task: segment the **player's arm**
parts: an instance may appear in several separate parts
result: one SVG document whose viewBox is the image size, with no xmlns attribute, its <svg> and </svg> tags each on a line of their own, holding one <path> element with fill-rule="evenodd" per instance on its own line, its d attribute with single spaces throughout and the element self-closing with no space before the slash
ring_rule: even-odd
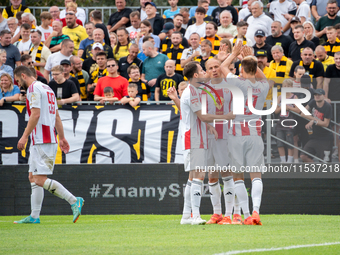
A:
<svg viewBox="0 0 340 255">
<path fill-rule="evenodd" d="M 216 141 L 218 138 L 218 134 L 215 128 L 209 124 L 207 124 L 207 128 L 211 135 L 212 134 L 213 134 L 215 138 Z"/>
<path fill-rule="evenodd" d="M 59 146 L 60 148 L 64 153 L 68 153 L 70 148 L 70 147 L 64 135 L 64 132 L 62 122 L 58 112 L 58 110 L 56 110 L 56 118 L 55 127 L 57 131 L 59 138 Z"/>
<path fill-rule="evenodd" d="M 229 112 L 228 114 L 224 115 L 205 114 L 203 115 L 201 111 L 201 110 L 195 112 L 199 119 L 204 122 L 209 123 L 213 122 L 215 120 L 219 120 L 223 119 L 228 120 L 234 119 L 236 116 L 232 113 L 234 112 Z"/>
<path fill-rule="evenodd" d="M 25 143 L 26 145 L 29 136 L 36 126 L 39 120 L 40 116 L 40 108 L 31 108 L 31 114 L 25 130 L 23 134 L 18 143 L 17 147 L 19 150 L 23 150 L 25 147 Z"/>
<path fill-rule="evenodd" d="M 178 97 L 177 91 L 174 87 L 170 87 L 167 92 L 168 95 L 171 100 L 173 100 L 173 101 L 179 110 L 180 110 L 180 99 Z"/>
<path fill-rule="evenodd" d="M 232 72 L 231 71 L 229 68 L 230 64 L 235 60 L 240 53 L 241 51 L 242 46 L 242 42 L 240 40 L 238 43 L 233 49 L 232 53 L 228 56 L 227 55 L 226 50 L 226 46 L 224 45 L 221 46 L 218 55 L 218 57 L 222 62 L 221 66 L 221 70 L 225 77 L 227 77 L 228 74 Z M 225 57 L 227 58 L 223 61 L 223 57 L 224 59 Z"/>
</svg>

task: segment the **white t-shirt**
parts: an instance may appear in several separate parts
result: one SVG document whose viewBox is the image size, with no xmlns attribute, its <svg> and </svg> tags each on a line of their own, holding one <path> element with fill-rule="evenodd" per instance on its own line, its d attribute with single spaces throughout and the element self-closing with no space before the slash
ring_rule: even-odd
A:
<svg viewBox="0 0 340 255">
<path fill-rule="evenodd" d="M 238 20 L 239 21 L 246 19 L 244 18 L 246 17 L 251 14 L 251 13 L 248 8 L 243 8 L 243 9 L 239 11 Z"/>
<path fill-rule="evenodd" d="M 45 29 L 40 26 L 37 27 L 37 28 L 42 34 L 41 41 L 44 42 L 53 31 L 53 29 L 50 25 L 48 29 Z"/>
<path fill-rule="evenodd" d="M 202 122 L 197 116 L 196 112 L 201 110 L 201 94 L 199 90 L 195 87 L 193 85 L 189 84 L 183 92 L 180 102 L 181 106 L 181 120 L 180 118 L 181 126 L 181 136 L 182 140 L 183 150 L 196 149 L 207 149 L 208 142 L 207 139 L 207 132 L 206 123 Z"/>
<path fill-rule="evenodd" d="M 236 78 L 233 74 L 228 74 L 227 79 L 228 84 L 238 87 L 242 91 L 244 100 L 244 114 L 240 115 L 238 113 L 233 121 L 233 126 L 229 130 L 229 134 L 236 136 L 261 136 L 261 116 L 253 114 L 250 110 L 248 106 L 248 88 L 252 88 L 252 100 L 254 108 L 258 110 L 262 110 L 269 90 L 269 83 L 266 81 L 258 81 L 255 83 L 240 77 Z M 233 100 L 239 101 L 238 100 L 234 92 L 233 96 Z M 233 110 L 233 106 L 231 103 L 231 110 Z"/>
<path fill-rule="evenodd" d="M 129 34 L 130 39 L 132 40 L 136 39 L 137 35 L 137 33 L 141 31 L 140 28 L 137 29 L 132 26 L 131 26 L 127 28 L 126 28 Z"/>
<path fill-rule="evenodd" d="M 256 31 L 260 29 L 264 31 L 266 36 L 272 35 L 271 34 L 271 25 L 273 21 L 273 20 L 264 13 L 259 16 L 260 17 L 255 18 L 252 16 L 250 16 L 247 20 L 247 22 L 249 25 L 246 35 L 246 38 L 250 40 L 252 43 L 253 46 L 255 43 L 254 35 Z"/>
<path fill-rule="evenodd" d="M 183 50 L 181 58 L 182 59 L 186 60 L 187 59 L 192 55 L 194 51 L 193 51 L 192 47 L 190 47 L 188 48 Z M 201 56 L 201 49 L 199 45 L 199 47 L 195 49 L 195 51 L 199 51 Z"/>
<path fill-rule="evenodd" d="M 288 22 L 288 20 L 282 15 L 285 14 L 289 14 L 287 13 L 297 9 L 295 2 L 291 2 L 291 1 L 286 0 L 282 3 L 278 2 L 280 1 L 275 1 L 271 2 L 270 8 L 268 12 L 273 13 L 275 22 L 276 21 L 280 21 L 283 28 Z M 290 31 L 286 31 L 285 34 L 288 35 Z"/>
<path fill-rule="evenodd" d="M 303 17 L 307 20 L 305 21 L 311 21 L 311 14 L 310 5 L 305 1 L 303 1 L 299 6 L 299 7 L 296 13 L 296 16 L 300 18 L 301 21 L 301 17 Z"/>
<path fill-rule="evenodd" d="M 206 24 L 204 21 L 201 25 L 197 26 L 196 24 L 190 25 L 187 29 L 184 37 L 188 40 L 189 40 L 191 34 L 195 32 L 199 34 L 201 38 L 204 37 L 205 37 L 205 32 Z"/>
<path fill-rule="evenodd" d="M 50 71 L 51 71 L 52 68 L 57 65 L 60 65 L 60 62 L 65 59 L 69 60 L 70 59 L 72 55 L 68 56 L 66 56 L 59 52 L 52 54 L 48 57 L 45 67 L 45 70 Z"/>
<path fill-rule="evenodd" d="M 81 8 L 80 9 L 78 6 L 76 15 L 77 19 L 81 20 L 83 24 L 83 26 L 85 26 L 86 18 L 85 10 Z M 60 19 L 65 18 L 66 14 L 66 10 L 65 9 L 61 11 L 60 14 Z"/>
<path fill-rule="evenodd" d="M 31 113 L 31 108 L 40 108 L 40 116 L 37 124 L 35 128 L 31 134 L 31 140 L 33 145 L 38 144 L 44 144 L 53 143 L 53 144 L 57 143 L 57 139 L 55 134 L 55 130 L 56 112 L 58 108 L 54 92 L 49 86 L 42 83 L 37 80 L 30 85 L 28 89 L 26 102 L 27 108 L 27 112 L 30 117 Z"/>
<path fill-rule="evenodd" d="M 141 9 L 141 11 L 140 16 L 142 22 L 144 20 L 147 19 L 147 15 L 145 11 Z"/>
<path fill-rule="evenodd" d="M 18 48 L 19 52 L 27 51 L 31 51 L 30 50 L 33 45 L 30 39 L 26 42 L 23 42 L 22 40 L 18 42 L 14 43 L 14 47 L 15 46 Z"/>
</svg>

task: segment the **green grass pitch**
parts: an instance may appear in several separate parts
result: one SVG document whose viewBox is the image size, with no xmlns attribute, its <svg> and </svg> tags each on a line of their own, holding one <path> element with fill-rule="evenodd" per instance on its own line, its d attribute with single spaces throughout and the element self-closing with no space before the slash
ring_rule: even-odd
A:
<svg viewBox="0 0 340 255">
<path fill-rule="evenodd" d="M 264 226 L 212 225 L 199 226 L 179 225 L 181 215 L 82 215 L 76 224 L 72 224 L 72 215 L 68 216 L 40 216 L 41 224 L 29 225 L 25 224 L 13 224 L 13 220 L 20 220 L 22 216 L 0 216 L 0 254 L 119 254 L 207 254 L 226 253 L 230 251 L 284 247 L 297 245 L 316 244 L 340 242 L 340 216 L 304 215 L 260 215 Z M 340 254 L 340 244 L 310 247 L 276 251 L 251 252 L 247 254 Z M 203 214 L 202 218 L 208 220 L 210 216 Z"/>
</svg>

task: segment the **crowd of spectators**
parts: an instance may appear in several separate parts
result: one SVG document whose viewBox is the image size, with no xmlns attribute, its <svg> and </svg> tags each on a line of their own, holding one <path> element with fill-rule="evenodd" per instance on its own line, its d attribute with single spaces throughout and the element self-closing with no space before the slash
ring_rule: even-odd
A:
<svg viewBox="0 0 340 255">
<path fill-rule="evenodd" d="M 60 104 L 71 103 L 83 100 L 113 103 L 120 100 L 125 104 L 136 105 L 141 101 L 168 100 L 167 90 L 171 87 L 178 89 L 179 84 L 187 79 L 182 74 L 184 65 L 191 61 L 198 61 L 204 70 L 206 61 L 218 54 L 221 45 L 226 45 L 229 51 L 239 41 L 253 48 L 261 68 L 268 79 L 272 79 L 280 94 L 282 84 L 285 79 L 292 78 L 292 87 L 302 87 L 298 74 L 310 76 L 309 88 L 320 89 L 317 95 L 324 95 L 324 102 L 340 101 L 340 87 L 334 78 L 340 78 L 340 31 L 339 2 L 335 0 L 280 0 L 270 1 L 265 10 L 262 2 L 254 0 L 242 1 L 242 8 L 238 9 L 231 5 L 231 0 L 218 0 L 218 6 L 210 6 L 210 0 L 198 0 L 198 5 L 189 9 L 177 7 L 178 0 L 168 0 L 170 8 L 159 16 L 156 4 L 148 0 L 140 0 L 140 8 L 134 11 L 126 5 L 126 0 L 114 0 L 117 11 L 110 15 L 107 25 L 103 23 L 103 14 L 98 10 L 91 11 L 87 18 L 84 10 L 76 4 L 76 0 L 65 0 L 65 9 L 61 10 L 58 6 L 51 6 L 48 11 L 40 13 L 40 25 L 27 6 L 22 5 L 20 0 L 10 0 L 10 4 L 0 12 L 0 53 L 1 105 L 6 101 L 15 101 L 21 92 L 13 78 L 13 71 L 16 66 L 24 65 L 34 68 L 38 79 L 48 84 L 55 92 Z M 236 61 L 234 67 L 238 75 L 241 61 Z M 335 108 L 340 115 L 340 105 Z M 270 90 L 267 99 L 272 100 Z M 21 93 L 20 98 L 25 98 Z M 289 82 L 284 86 L 290 86 Z"/>
</svg>

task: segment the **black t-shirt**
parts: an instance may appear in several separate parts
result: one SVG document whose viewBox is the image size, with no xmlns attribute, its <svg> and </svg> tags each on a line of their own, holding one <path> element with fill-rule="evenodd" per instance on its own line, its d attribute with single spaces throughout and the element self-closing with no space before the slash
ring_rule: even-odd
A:
<svg viewBox="0 0 340 255">
<path fill-rule="evenodd" d="M 315 46 L 315 47 L 319 45 L 320 43 L 320 39 L 318 37 L 314 36 L 311 40 L 311 42 L 313 42 Z"/>
<path fill-rule="evenodd" d="M 70 80 L 76 85 L 77 90 L 80 96 L 81 93 L 80 90 L 80 85 L 78 79 L 74 77 L 70 76 L 69 79 Z"/>
<path fill-rule="evenodd" d="M 127 8 L 126 8 L 119 12 L 118 11 L 110 15 L 108 23 L 108 25 L 112 26 L 112 27 L 124 17 L 129 18 L 127 19 L 131 18 L 129 16 L 132 11 L 131 9 Z M 130 20 L 123 26 L 127 27 L 131 26 L 130 21 Z M 115 32 L 117 31 L 112 31 Z"/>
<path fill-rule="evenodd" d="M 275 45 L 279 45 L 283 48 L 285 56 L 288 56 L 289 49 L 291 42 L 292 44 L 294 40 L 288 36 L 284 35 L 282 35 L 278 37 L 269 36 L 267 37 L 265 42 L 270 45 L 275 46 Z"/>
<path fill-rule="evenodd" d="M 301 60 L 301 53 L 304 48 L 309 47 L 313 49 L 313 51 L 315 50 L 315 46 L 314 43 L 305 39 L 304 40 L 299 46 L 295 40 L 291 45 L 290 45 L 288 54 L 288 58 L 291 58 L 293 62 L 299 60 Z"/>
<path fill-rule="evenodd" d="M 127 61 L 127 57 L 121 57 L 118 63 L 118 71 L 122 77 L 123 77 L 129 80 L 129 76 L 127 72 L 128 67 L 132 65 L 135 65 L 139 67 L 140 71 L 141 74 L 142 72 L 142 66 L 143 62 L 138 58 L 137 57 L 132 61 L 134 62 L 130 63 Z"/>
<path fill-rule="evenodd" d="M 332 118 L 332 108 L 330 104 L 325 101 L 323 105 L 320 109 L 317 105 L 314 99 L 310 101 L 308 105 L 310 109 L 310 114 L 311 112 L 312 116 L 318 119 L 323 121 L 325 118 L 330 119 Z M 332 133 L 326 130 L 322 127 L 315 125 L 313 125 L 313 134 L 310 135 L 311 138 L 314 139 L 324 140 L 326 138 L 331 138 L 333 137 Z M 327 128 L 331 128 L 331 122 L 330 122 Z"/>
<path fill-rule="evenodd" d="M 155 86 L 160 88 L 160 92 L 159 99 L 161 101 L 171 101 L 167 94 L 167 90 L 171 87 L 175 87 L 177 89 L 180 82 L 184 81 L 183 76 L 180 75 L 176 73 L 174 75 L 170 77 L 165 74 L 160 75 L 157 79 Z"/>
<path fill-rule="evenodd" d="M 212 16 L 206 15 L 204 18 L 204 22 L 209 23 L 207 22 L 213 21 L 214 21 L 214 20 Z M 192 25 L 196 23 L 196 19 L 197 18 L 194 17 L 190 18 L 188 22 L 188 26 Z"/>
<path fill-rule="evenodd" d="M 88 58 L 84 60 L 82 68 L 84 69 L 82 70 L 84 70 L 90 74 L 90 70 L 92 65 L 97 65 L 96 61 L 94 60 L 92 59 L 94 58 Z M 91 71 L 93 71 L 92 69 Z"/>
<path fill-rule="evenodd" d="M 227 10 L 231 12 L 233 19 L 233 25 L 236 25 L 238 21 L 238 14 L 236 10 L 233 6 L 228 6 L 224 7 L 216 7 L 213 11 L 211 16 L 213 17 L 215 23 L 219 26 L 221 25 L 220 20 L 220 13 L 225 10 Z"/>
<path fill-rule="evenodd" d="M 264 50 L 267 51 L 267 60 L 268 58 L 267 62 L 269 63 L 273 60 L 272 56 L 271 51 L 272 46 L 267 43 L 265 43 L 265 44 L 262 48 L 258 48 L 255 43 L 254 47 L 253 45 L 254 51 L 255 56 L 256 54 L 256 52 L 260 50 Z"/>
<path fill-rule="evenodd" d="M 340 70 L 335 66 L 337 65 L 333 64 L 327 67 L 325 77 L 330 79 L 328 94 L 328 98 L 333 101 L 339 101 L 340 99 Z"/>
<path fill-rule="evenodd" d="M 37 80 L 45 84 L 48 84 L 47 80 L 43 77 L 41 76 L 37 76 Z"/>
<path fill-rule="evenodd" d="M 92 50 L 93 43 L 89 45 L 88 45 L 83 52 L 82 56 L 80 57 L 83 59 L 92 58 L 93 55 L 91 50 Z M 106 52 L 107 59 L 112 58 L 114 58 L 113 51 L 110 45 L 105 43 L 103 46 L 104 50 L 105 54 Z"/>
<path fill-rule="evenodd" d="M 61 84 L 58 84 L 55 80 L 51 80 L 48 85 L 50 86 L 50 87 L 54 92 L 57 98 L 59 98 L 60 95 L 58 93 L 58 88 L 62 88 L 61 100 L 62 99 L 66 99 L 72 97 L 72 96 L 74 93 L 78 93 L 78 91 L 75 84 L 70 80 L 65 80 L 65 82 Z"/>
<path fill-rule="evenodd" d="M 311 79 L 312 77 L 312 82 L 314 89 L 316 89 L 317 81 L 316 83 L 316 78 L 319 77 L 323 77 L 324 75 L 324 68 L 321 62 L 314 59 L 311 65 L 303 65 L 306 71 L 306 74 L 310 75 Z M 303 60 L 300 60 L 293 62 L 289 75 L 290 77 L 294 77 L 294 71 L 296 66 L 300 65 L 300 62 Z"/>
<path fill-rule="evenodd" d="M 148 100 L 147 97 L 150 92 L 150 85 L 149 87 L 148 83 L 144 82 L 143 83 L 145 86 L 145 90 L 144 90 L 142 85 L 142 81 L 140 80 L 137 82 L 132 82 L 129 78 L 129 84 L 131 83 L 135 83 L 138 87 L 138 94 L 141 98 L 142 102 L 143 101 L 147 101 Z M 144 100 L 143 100 L 143 96 L 144 96 Z"/>
<path fill-rule="evenodd" d="M 105 44 L 110 45 L 111 45 L 110 42 L 110 40 L 108 30 L 106 26 L 102 23 L 98 23 L 94 25 L 96 26 L 94 27 L 102 29 L 104 32 L 104 36 L 105 36 L 104 38 Z"/>
</svg>

